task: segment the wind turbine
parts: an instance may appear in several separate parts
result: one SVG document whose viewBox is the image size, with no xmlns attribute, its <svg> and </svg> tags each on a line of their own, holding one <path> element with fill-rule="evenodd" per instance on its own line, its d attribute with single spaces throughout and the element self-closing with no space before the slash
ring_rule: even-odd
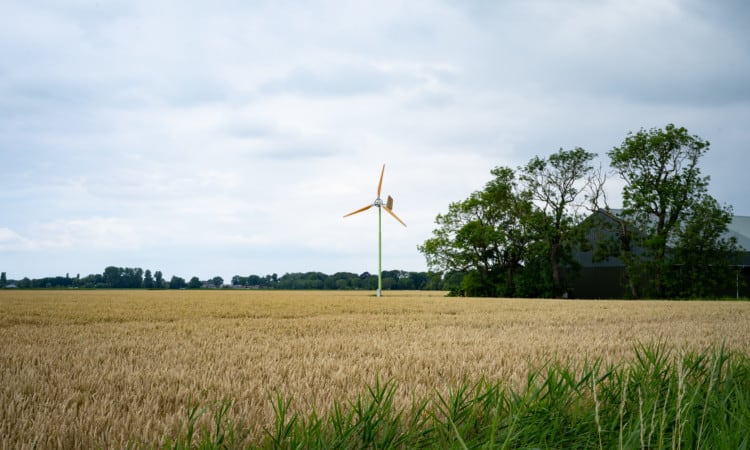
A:
<svg viewBox="0 0 750 450">
<path fill-rule="evenodd" d="M 344 218 L 367 210 L 374 206 L 378 208 L 378 287 L 376 293 L 377 297 L 381 297 L 382 285 L 382 225 L 381 227 L 382 209 L 384 209 L 400 223 L 406 228 L 406 224 L 393 212 L 393 198 L 389 195 L 385 203 L 380 197 L 385 165 L 383 163 L 377 190 L 377 197 L 373 203 L 343 216 Z"/>
</svg>

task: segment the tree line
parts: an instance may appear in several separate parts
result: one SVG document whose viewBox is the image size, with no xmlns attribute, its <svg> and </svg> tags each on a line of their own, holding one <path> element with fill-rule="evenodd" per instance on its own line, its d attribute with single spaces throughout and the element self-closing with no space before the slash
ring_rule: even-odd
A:
<svg viewBox="0 0 750 450">
<path fill-rule="evenodd" d="M 330 275 L 321 272 L 287 273 L 281 276 L 274 274 L 261 275 L 253 274 L 246 276 L 234 275 L 231 280 L 231 284 L 225 284 L 223 278 L 219 276 L 203 280 L 195 276 L 187 280 L 176 275 L 167 280 L 160 271 L 153 272 L 139 268 L 107 266 L 101 274 L 92 274 L 82 277 L 78 275 L 71 277 L 70 275 L 32 279 L 26 277 L 20 280 L 7 280 L 4 271 L 0 280 L 0 287 L 11 286 L 24 289 L 65 288 L 98 289 L 205 289 L 228 288 L 302 290 L 356 290 L 361 289 L 374 291 L 377 287 L 377 275 L 364 272 L 359 274 L 348 272 L 340 272 Z M 384 290 L 448 290 L 457 288 L 460 283 L 460 279 L 438 273 L 395 270 L 387 270 L 382 272 Z"/>
<path fill-rule="evenodd" d="M 612 172 L 606 172 L 594 161 L 598 155 L 578 147 L 531 159 L 527 164 L 516 168 L 498 166 L 491 170 L 492 179 L 464 200 L 449 204 L 447 212 L 438 215 L 432 236 L 419 247 L 432 271 L 464 274 L 458 288 L 451 291 L 458 295 L 518 297 L 565 297 L 581 268 L 575 253 L 593 248 L 596 261 L 616 258 L 623 262 L 627 296 L 635 298 L 664 298 L 709 297 L 733 279 L 740 252 L 735 238 L 724 237 L 732 216 L 732 206 L 722 205 L 708 193 L 709 177 L 701 174 L 699 163 L 710 147 L 710 143 L 670 123 L 664 129 L 652 129 L 629 133 L 621 145 L 607 152 Z M 605 185 L 614 174 L 621 178 L 623 206 L 616 214 L 611 213 L 607 200 Z M 584 220 L 595 211 L 604 211 L 615 220 L 595 223 Z M 594 239 L 590 238 L 592 230 L 606 233 Z"/>
</svg>

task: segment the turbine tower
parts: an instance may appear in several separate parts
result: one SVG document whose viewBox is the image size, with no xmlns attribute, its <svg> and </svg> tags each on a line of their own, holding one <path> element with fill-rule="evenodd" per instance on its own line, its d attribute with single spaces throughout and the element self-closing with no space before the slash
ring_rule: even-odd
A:
<svg viewBox="0 0 750 450">
<path fill-rule="evenodd" d="M 385 164 L 383 164 L 377 190 L 377 196 L 373 203 L 343 216 L 344 218 L 367 210 L 374 206 L 378 208 L 378 287 L 376 293 L 377 297 L 381 297 L 382 285 L 382 210 L 382 208 L 406 228 L 406 224 L 393 212 L 393 198 L 389 195 L 384 203 L 380 196 L 383 179 Z"/>
</svg>

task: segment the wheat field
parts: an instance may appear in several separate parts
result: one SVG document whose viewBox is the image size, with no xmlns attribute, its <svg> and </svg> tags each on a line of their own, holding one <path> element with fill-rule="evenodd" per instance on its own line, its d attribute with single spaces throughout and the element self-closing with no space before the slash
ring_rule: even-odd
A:
<svg viewBox="0 0 750 450">
<path fill-rule="evenodd" d="M 70 448 L 155 446 L 184 431 L 187 403 L 211 404 L 231 399 L 231 415 L 245 421 L 255 438 L 274 420 L 271 400 L 277 392 L 292 399 L 295 411 L 324 413 L 334 400 L 351 398 L 377 378 L 398 382 L 397 401 L 404 403 L 463 381 L 482 377 L 510 384 L 521 384 L 530 367 L 550 361 L 579 361 L 596 358 L 615 364 L 631 358 L 635 343 L 662 342 L 679 351 L 703 350 L 724 343 L 729 350 L 747 351 L 750 347 L 750 302 L 594 301 L 448 298 L 433 292 L 388 292 L 379 300 L 370 292 L 230 291 L 0 291 L 0 447 L 5 448 Z"/>
</svg>

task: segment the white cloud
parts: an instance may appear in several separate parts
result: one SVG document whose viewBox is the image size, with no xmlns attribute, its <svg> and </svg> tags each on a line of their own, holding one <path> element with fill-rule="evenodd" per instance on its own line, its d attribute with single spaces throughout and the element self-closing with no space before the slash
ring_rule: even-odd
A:
<svg viewBox="0 0 750 450">
<path fill-rule="evenodd" d="M 25 239 L 15 231 L 8 228 L 0 228 L 0 250 L 6 251 L 18 249 L 23 249 L 28 247 L 27 240 Z"/>
</svg>

